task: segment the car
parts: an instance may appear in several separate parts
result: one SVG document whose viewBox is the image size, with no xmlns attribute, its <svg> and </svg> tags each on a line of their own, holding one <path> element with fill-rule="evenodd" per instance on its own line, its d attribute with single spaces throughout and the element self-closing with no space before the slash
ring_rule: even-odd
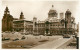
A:
<svg viewBox="0 0 80 50">
<path fill-rule="evenodd" d="M 63 34 L 63 38 L 70 38 L 70 35 L 68 34 Z"/>
<path fill-rule="evenodd" d="M 9 40 L 11 39 L 9 38 L 2 38 L 2 41 Z"/>
<path fill-rule="evenodd" d="M 21 39 L 25 39 L 25 35 L 24 37 L 23 35 Z"/>
<path fill-rule="evenodd" d="M 52 36 L 52 34 L 47 34 L 47 36 Z"/>
<path fill-rule="evenodd" d="M 17 38 L 12 41 L 15 41 L 20 40 Z"/>
</svg>

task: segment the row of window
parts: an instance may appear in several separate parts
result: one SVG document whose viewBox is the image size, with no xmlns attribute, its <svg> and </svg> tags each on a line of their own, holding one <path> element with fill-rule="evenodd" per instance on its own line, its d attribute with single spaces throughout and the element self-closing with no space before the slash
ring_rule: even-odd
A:
<svg viewBox="0 0 80 50">
<path fill-rule="evenodd" d="M 52 24 L 50 24 L 50 26 L 64 26 L 64 25 Z M 49 25 L 40 25 L 42 24 L 38 25 L 38 27 L 42 27 L 49 26 Z"/>
<path fill-rule="evenodd" d="M 24 26 L 19 25 L 16 25 L 12 27 L 20 28 L 24 28 Z M 53 26 L 51 27 L 50 27 L 50 29 L 57 28 L 62 28 L 64 27 L 57 26 Z M 25 26 L 26 29 L 27 28 L 33 28 L 33 26 Z M 42 28 L 40 29 L 45 28 L 49 28 L 49 27 L 34 27 L 37 28 Z"/>
<path fill-rule="evenodd" d="M 66 31 L 64 31 L 50 31 L 50 33 L 62 33 Z M 40 32 L 44 32 L 45 34 L 45 31 L 38 31 L 40 34 Z"/>
</svg>

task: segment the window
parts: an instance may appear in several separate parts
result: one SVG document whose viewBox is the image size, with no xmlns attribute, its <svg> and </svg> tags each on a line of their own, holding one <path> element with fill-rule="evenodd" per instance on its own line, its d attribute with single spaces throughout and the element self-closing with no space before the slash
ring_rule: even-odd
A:
<svg viewBox="0 0 80 50">
<path fill-rule="evenodd" d="M 53 24 L 49 25 L 52 26 L 52 25 Z"/>
</svg>

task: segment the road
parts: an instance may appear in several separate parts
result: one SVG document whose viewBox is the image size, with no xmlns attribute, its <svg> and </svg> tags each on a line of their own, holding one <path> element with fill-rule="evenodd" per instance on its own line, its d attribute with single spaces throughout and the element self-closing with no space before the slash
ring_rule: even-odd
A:
<svg viewBox="0 0 80 50">
<path fill-rule="evenodd" d="M 49 42 L 38 46 L 31 48 L 32 49 L 57 49 L 62 46 L 66 45 L 68 44 L 66 42 L 68 41 L 68 42 L 72 39 L 70 38 L 60 38 L 54 41 Z M 66 43 L 65 45 L 64 43 L 65 43 Z"/>
</svg>

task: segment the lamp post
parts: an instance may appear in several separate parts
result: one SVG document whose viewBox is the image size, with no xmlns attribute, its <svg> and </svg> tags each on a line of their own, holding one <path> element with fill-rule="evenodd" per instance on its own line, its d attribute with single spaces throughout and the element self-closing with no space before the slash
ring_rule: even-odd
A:
<svg viewBox="0 0 80 50">
<path fill-rule="evenodd" d="M 76 48 L 79 49 L 79 42 L 78 31 L 77 34 L 76 38 L 77 44 Z"/>
<path fill-rule="evenodd" d="M 79 22 L 77 26 L 76 38 L 77 45 L 76 48 L 79 49 Z"/>
</svg>

